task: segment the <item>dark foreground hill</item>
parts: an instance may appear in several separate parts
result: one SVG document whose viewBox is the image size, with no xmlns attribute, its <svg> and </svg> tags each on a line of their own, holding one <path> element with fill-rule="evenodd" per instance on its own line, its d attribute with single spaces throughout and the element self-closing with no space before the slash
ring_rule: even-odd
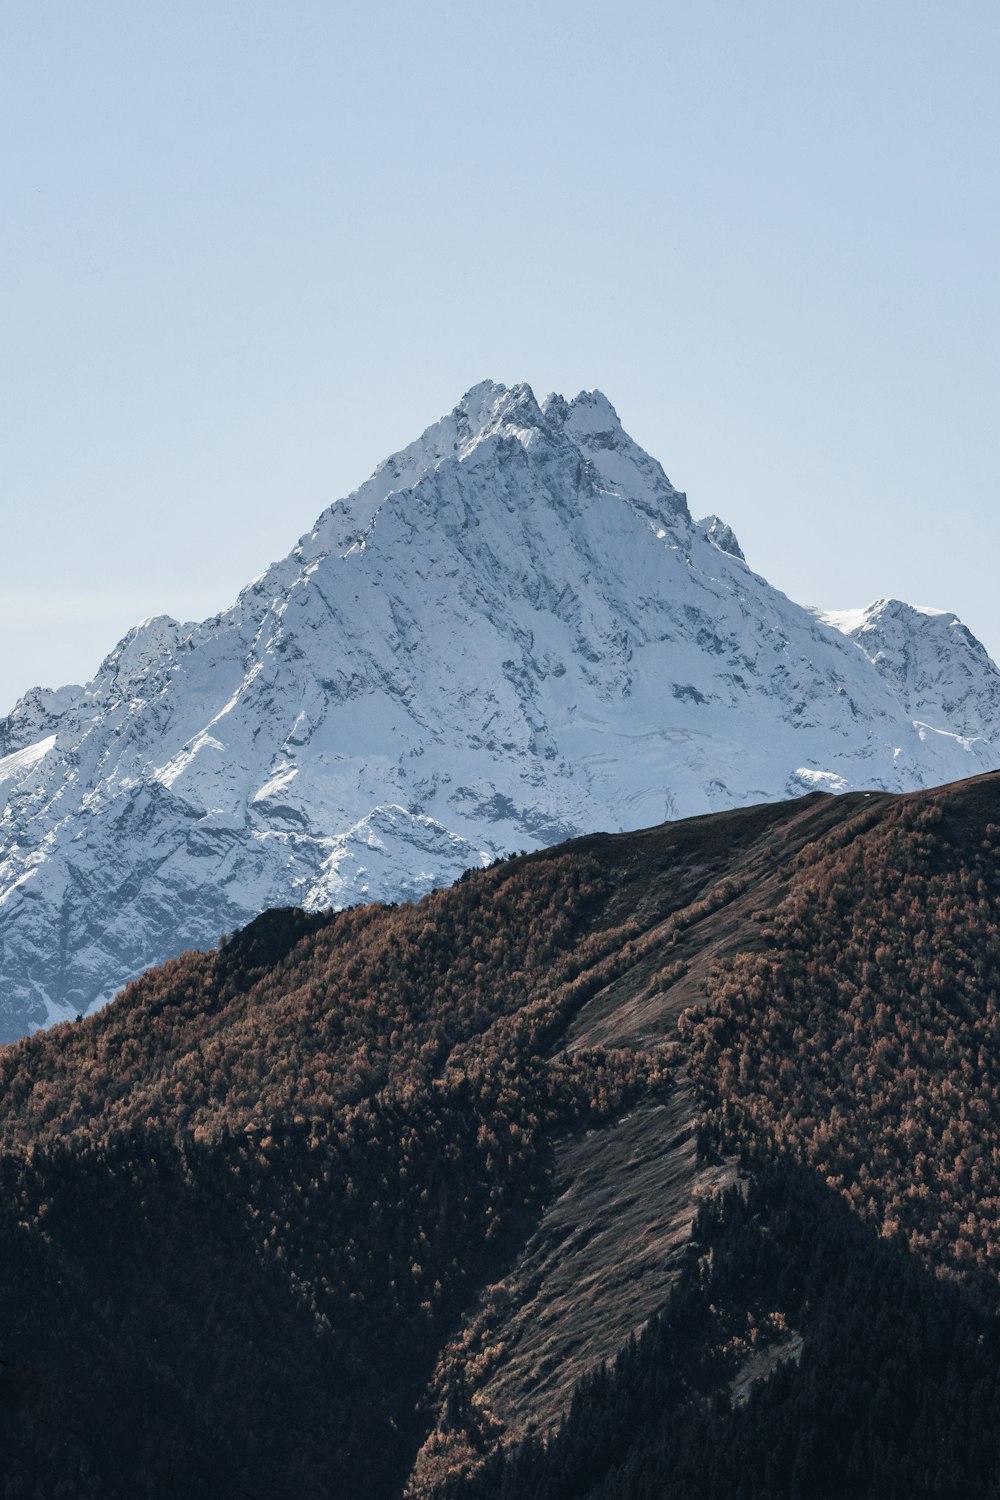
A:
<svg viewBox="0 0 1000 1500">
<path fill-rule="evenodd" d="M 991 776 L 915 796 L 813 797 L 577 842 L 480 871 L 410 907 L 364 907 L 325 918 L 273 911 L 207 954 L 188 954 L 139 980 L 103 1013 L 0 1051 L 0 1447 L 5 1497 L 257 1497 L 570 1497 L 987 1496 L 1000 1494 L 1000 1392 L 996 1313 L 1000 1187 L 1000 778 Z"/>
</svg>

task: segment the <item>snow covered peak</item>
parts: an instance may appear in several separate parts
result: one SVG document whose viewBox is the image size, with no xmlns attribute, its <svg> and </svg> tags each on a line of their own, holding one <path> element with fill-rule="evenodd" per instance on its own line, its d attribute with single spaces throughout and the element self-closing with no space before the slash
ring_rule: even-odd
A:
<svg viewBox="0 0 1000 1500">
<path fill-rule="evenodd" d="M 456 405 L 451 414 L 459 425 L 463 425 L 470 433 L 479 433 L 489 426 L 505 396 L 509 394 L 506 387 L 500 383 L 488 379 L 478 383 L 467 391 Z"/>
<path fill-rule="evenodd" d="M 311 532 L 301 539 L 297 555 L 307 564 L 327 554 L 342 555 L 362 543 L 382 505 L 393 494 L 410 490 L 447 460 L 465 461 L 485 438 L 498 433 L 525 435 L 542 423 L 542 416 L 529 385 L 521 384 L 511 388 L 487 379 L 469 389 L 452 410 L 425 430 L 418 439 L 382 462 L 367 481 L 348 496 L 333 503 L 321 514 Z"/>
<path fill-rule="evenodd" d="M 543 416 L 530 385 L 522 382 L 509 389 L 501 384 L 486 380 L 467 392 L 452 414 L 468 433 L 459 450 L 461 454 L 467 453 L 475 443 L 484 437 L 499 431 L 518 433 L 539 428 L 543 423 Z"/>
<path fill-rule="evenodd" d="M 691 529 L 685 497 L 671 485 L 660 465 L 626 434 L 614 408 L 601 391 L 580 392 L 572 401 L 553 393 L 539 405 L 529 384 L 522 382 L 510 387 L 487 379 L 468 390 L 451 412 L 426 429 L 416 441 L 384 461 L 361 487 L 323 512 L 312 531 L 300 541 L 297 557 L 308 564 L 328 554 L 343 555 L 364 543 L 383 505 L 394 495 L 411 491 L 446 463 L 474 464 L 482 487 L 482 466 L 493 444 L 514 440 L 524 449 L 535 447 L 557 462 L 585 463 L 593 473 L 598 486 L 625 497 L 655 524 Z"/>
<path fill-rule="evenodd" d="M 711 514 L 697 522 L 698 527 L 703 531 L 711 542 L 722 551 L 745 562 L 745 557 L 737 539 L 731 527 L 715 514 Z"/>
<path fill-rule="evenodd" d="M 553 393 L 542 402 L 542 411 L 549 420 L 592 466 L 609 493 L 626 497 L 656 527 L 680 532 L 686 541 L 692 527 L 685 495 L 673 487 L 660 465 L 626 433 L 612 404 L 600 390 L 582 391 L 571 401 Z"/>
<path fill-rule="evenodd" d="M 416 894 L 504 851 L 814 790 L 932 785 L 995 766 L 1000 745 L 1000 673 L 955 618 L 882 601 L 857 619 L 818 619 L 747 569 L 718 527 L 698 528 L 660 465 L 631 438 L 600 391 L 536 401 L 530 386 L 483 382 L 343 500 L 329 507 L 295 548 L 247 587 L 232 608 L 194 627 L 160 616 L 130 631 L 86 687 L 27 693 L 0 727 L 0 1040 L 103 1002 L 130 976 L 186 947 L 204 946 L 273 905 L 314 906 Z"/>
<path fill-rule="evenodd" d="M 960 625 L 958 617 L 951 612 L 929 606 L 917 606 L 892 597 L 884 597 L 876 600 L 865 606 L 844 610 L 816 611 L 818 618 L 847 634 L 869 634 L 885 629 L 889 622 L 908 627 L 919 617 L 944 620 L 948 625 Z"/>
<path fill-rule="evenodd" d="M 881 598 L 862 608 L 837 611 L 814 611 L 818 619 L 854 640 L 899 698 L 911 718 L 925 725 L 995 742 L 1000 738 L 1000 673 L 982 645 L 954 613 L 926 606 L 916 606 L 894 598 Z"/>
<path fill-rule="evenodd" d="M 558 410 L 561 424 L 570 435 L 579 439 L 599 440 L 602 446 L 613 446 L 624 437 L 623 428 L 615 408 L 601 391 L 596 389 L 589 391 L 582 391 L 569 403 L 553 393 L 542 404 L 543 411 Z"/>
<path fill-rule="evenodd" d="M 29 690 L 19 699 L 7 717 L 0 720 L 0 757 L 5 757 L 32 745 L 49 735 L 54 727 L 65 721 L 86 693 L 84 685 L 71 684 L 55 689 L 36 687 Z"/>
<path fill-rule="evenodd" d="M 173 665 L 184 639 L 196 628 L 190 623 L 184 625 L 166 614 L 148 618 L 132 628 L 104 660 L 98 670 L 94 683 L 114 697 L 128 699 L 141 689 L 146 697 L 159 669 Z"/>
</svg>

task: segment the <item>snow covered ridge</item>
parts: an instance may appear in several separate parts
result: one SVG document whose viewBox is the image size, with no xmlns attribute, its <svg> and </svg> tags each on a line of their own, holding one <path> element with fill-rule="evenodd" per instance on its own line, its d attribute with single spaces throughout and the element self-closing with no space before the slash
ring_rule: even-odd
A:
<svg viewBox="0 0 1000 1500">
<path fill-rule="evenodd" d="M 819 789 L 915 788 L 994 768 L 1000 760 L 1000 673 L 957 619 L 883 601 L 856 616 L 825 619 L 789 600 L 746 566 L 731 530 L 715 518 L 697 524 L 658 463 L 627 437 L 611 404 L 598 391 L 537 402 L 529 387 L 483 383 L 350 496 L 328 508 L 290 554 L 249 585 L 231 608 L 200 625 L 150 619 L 127 634 L 87 686 L 28 692 L 0 727 L 0 1040 L 104 1003 L 128 977 L 186 947 L 210 945 L 272 904 L 317 906 L 413 896 L 505 851 L 547 844 L 583 831 L 639 827 L 674 817 Z"/>
</svg>

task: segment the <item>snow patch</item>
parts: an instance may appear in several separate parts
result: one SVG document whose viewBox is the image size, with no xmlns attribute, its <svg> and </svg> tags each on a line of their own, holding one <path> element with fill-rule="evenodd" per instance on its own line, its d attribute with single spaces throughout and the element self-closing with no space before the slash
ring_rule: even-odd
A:
<svg viewBox="0 0 1000 1500">
<path fill-rule="evenodd" d="M 155 769 L 152 774 L 154 779 L 167 789 L 171 789 L 180 777 L 191 768 L 200 754 L 206 749 L 224 752 L 224 745 L 206 732 L 202 732 L 183 750 L 172 760 L 162 767 Z"/>
<path fill-rule="evenodd" d="M 24 748 L 0 759 L 0 783 L 17 777 L 23 772 L 38 764 L 56 744 L 56 735 L 52 734 L 34 744 Z"/>
<path fill-rule="evenodd" d="M 256 791 L 251 800 L 253 804 L 258 804 L 263 802 L 288 786 L 298 773 L 300 767 L 293 765 L 282 769 L 277 772 Z"/>
<path fill-rule="evenodd" d="M 843 777 L 833 772 L 801 767 L 796 769 L 793 774 L 793 779 L 811 791 L 816 790 L 832 793 L 841 793 L 850 790 L 850 783 Z"/>
</svg>

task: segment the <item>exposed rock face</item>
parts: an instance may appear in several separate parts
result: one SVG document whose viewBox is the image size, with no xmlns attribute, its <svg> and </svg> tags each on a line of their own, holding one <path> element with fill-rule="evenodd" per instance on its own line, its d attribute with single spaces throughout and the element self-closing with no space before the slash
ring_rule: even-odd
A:
<svg viewBox="0 0 1000 1500">
<path fill-rule="evenodd" d="M 722 522 L 703 530 L 658 464 L 626 435 L 610 403 L 598 392 L 537 402 L 529 388 L 483 383 L 348 498 L 330 507 L 293 551 L 245 589 L 232 608 L 199 625 L 158 618 L 131 630 L 86 687 L 31 691 L 0 726 L 0 1040 L 104 1003 L 126 979 L 186 947 L 205 946 L 270 905 L 322 906 L 413 896 L 511 848 L 536 847 L 592 828 L 616 829 L 818 789 L 919 788 L 994 767 L 1000 738 L 1000 674 L 955 618 L 910 612 L 891 651 L 909 649 L 920 670 L 891 666 L 888 645 L 872 655 L 864 629 L 850 634 L 790 601 L 747 567 Z"/>
<path fill-rule="evenodd" d="M 698 524 L 713 543 L 723 551 L 741 561 L 746 560 L 738 541 L 731 527 L 715 514 L 703 518 Z"/>
</svg>

